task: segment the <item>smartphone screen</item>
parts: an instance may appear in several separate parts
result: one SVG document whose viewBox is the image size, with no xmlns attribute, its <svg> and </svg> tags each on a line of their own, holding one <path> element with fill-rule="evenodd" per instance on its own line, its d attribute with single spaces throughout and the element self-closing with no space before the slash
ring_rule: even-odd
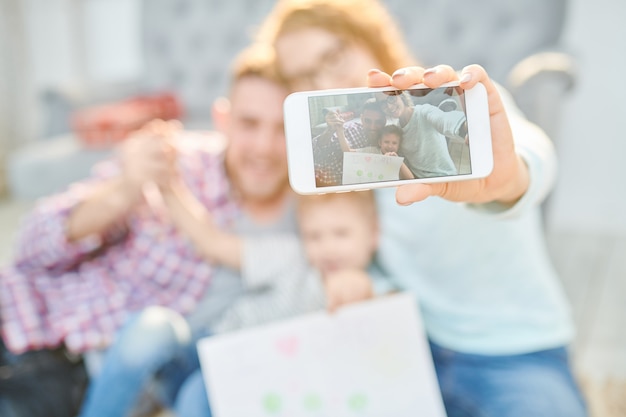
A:
<svg viewBox="0 0 626 417">
<path fill-rule="evenodd" d="M 310 134 L 316 187 L 325 187 L 415 179 L 471 175 L 472 171 L 464 90 L 457 86 L 433 89 L 429 88 L 310 96 L 308 100 Z"/>
<path fill-rule="evenodd" d="M 297 193 L 306 194 L 352 191 L 396 186 L 408 183 L 433 183 L 476 179 L 487 177 L 493 168 L 490 121 L 486 88 L 480 83 L 465 91 L 456 81 L 434 89 L 419 85 L 400 91 L 389 87 L 375 88 L 355 88 L 298 92 L 290 94 L 284 102 L 285 128 L 290 185 Z"/>
</svg>

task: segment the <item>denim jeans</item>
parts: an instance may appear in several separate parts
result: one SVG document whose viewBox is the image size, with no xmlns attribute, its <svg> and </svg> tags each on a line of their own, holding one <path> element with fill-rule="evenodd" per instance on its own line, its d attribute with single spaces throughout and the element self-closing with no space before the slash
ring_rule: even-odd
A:
<svg viewBox="0 0 626 417">
<path fill-rule="evenodd" d="M 178 389 L 189 374 L 200 367 L 195 345 L 196 339 L 192 334 L 184 318 L 171 310 L 161 307 L 151 307 L 132 317 L 122 329 L 113 345 L 107 350 L 101 372 L 93 378 L 88 388 L 81 412 L 79 417 L 126 416 L 131 412 L 149 381 L 155 380 L 159 399 L 167 406 L 171 406 L 177 394 Z"/>
<path fill-rule="evenodd" d="M 566 348 L 559 348 L 518 355 L 490 356 L 460 353 L 441 347 L 431 342 L 430 345 L 441 390 L 448 417 L 582 417 L 587 416 L 585 403 L 572 375 L 569 365 Z"/>
<path fill-rule="evenodd" d="M 430 345 L 445 406 L 448 417 L 583 417 L 587 415 L 585 404 L 569 368 L 567 352 L 565 348 L 559 348 L 518 355 L 501 356 L 466 354 L 443 348 L 431 342 Z M 196 370 L 185 382 L 181 388 L 175 405 L 176 415 L 182 417 L 212 417 L 203 379 L 200 370 Z"/>
<path fill-rule="evenodd" d="M 175 415 L 179 417 L 212 417 L 207 393 L 202 374 L 199 368 L 189 376 L 181 387 L 174 406 Z"/>
</svg>

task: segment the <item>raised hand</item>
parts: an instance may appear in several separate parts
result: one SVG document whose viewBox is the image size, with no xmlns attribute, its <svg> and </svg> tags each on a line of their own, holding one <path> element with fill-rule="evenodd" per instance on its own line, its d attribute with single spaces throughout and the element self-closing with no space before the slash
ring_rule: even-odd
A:
<svg viewBox="0 0 626 417">
<path fill-rule="evenodd" d="M 122 177 L 125 185 L 130 195 L 137 198 L 141 195 L 147 184 L 151 184 L 161 189 L 168 188 L 179 177 L 176 168 L 177 152 L 172 140 L 178 130 L 176 124 L 158 120 L 154 120 L 133 134 L 120 145 L 118 153 L 122 169 Z"/>
<path fill-rule="evenodd" d="M 464 68 L 460 76 L 449 66 L 442 65 L 427 69 L 416 67 L 409 67 L 398 70 L 391 76 L 379 70 L 371 70 L 368 74 L 368 86 L 373 87 L 393 86 L 400 89 L 405 89 L 412 85 L 422 83 L 435 89 L 444 83 L 459 80 L 461 88 L 470 89 L 479 82 L 484 84 L 488 95 L 494 163 L 494 169 L 488 177 L 482 179 L 431 184 L 411 184 L 398 187 L 395 197 L 399 204 L 407 205 L 425 199 L 430 196 L 438 196 L 453 201 L 477 203 L 496 201 L 506 204 L 513 204 L 528 190 L 529 180 L 528 169 L 521 157 L 516 154 L 511 127 L 499 93 L 483 68 L 478 65 L 471 65 Z"/>
<path fill-rule="evenodd" d="M 328 126 L 328 130 L 335 132 L 343 131 L 344 126 L 344 122 L 339 111 L 328 111 L 325 117 L 325 120 Z"/>
</svg>

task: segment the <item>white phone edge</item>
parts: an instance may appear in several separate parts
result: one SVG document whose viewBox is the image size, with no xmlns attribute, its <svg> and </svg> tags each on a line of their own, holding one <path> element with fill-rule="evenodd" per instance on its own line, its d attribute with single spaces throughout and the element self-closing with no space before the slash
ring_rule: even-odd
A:
<svg viewBox="0 0 626 417">
<path fill-rule="evenodd" d="M 308 102 L 308 98 L 314 96 L 329 96 L 343 94 L 355 94 L 382 91 L 393 91 L 397 89 L 391 87 L 375 88 L 356 88 L 323 90 L 296 92 L 291 94 L 285 99 L 283 109 L 288 162 L 288 173 L 290 185 L 295 192 L 302 195 L 365 190 L 370 189 L 396 187 L 400 185 L 418 183 L 432 183 L 469 180 L 483 178 L 489 175 L 493 169 L 493 158 L 490 121 L 486 88 L 481 82 L 472 88 L 465 91 L 466 112 L 468 133 L 471 148 L 470 157 L 472 173 L 468 174 L 440 177 L 414 179 L 317 187 L 315 181 L 315 176 Z M 441 87 L 459 86 L 459 82 L 452 82 L 441 85 Z M 409 88 L 429 88 L 421 84 Z"/>
</svg>

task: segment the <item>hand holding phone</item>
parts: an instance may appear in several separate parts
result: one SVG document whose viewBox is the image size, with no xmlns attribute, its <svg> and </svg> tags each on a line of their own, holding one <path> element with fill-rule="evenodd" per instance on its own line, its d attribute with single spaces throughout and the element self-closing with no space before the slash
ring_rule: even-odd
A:
<svg viewBox="0 0 626 417">
<path fill-rule="evenodd" d="M 489 114 L 485 89 L 481 83 L 466 91 L 455 82 L 433 89 L 421 85 L 402 90 L 386 87 L 316 91 L 293 93 L 285 101 L 284 107 L 290 182 L 296 193 L 307 194 L 347 191 L 396 186 L 400 184 L 446 182 L 482 178 L 488 175 L 493 167 Z M 341 114 L 353 115 L 352 120 L 342 120 Z"/>
<path fill-rule="evenodd" d="M 518 140 L 528 150 L 527 143 L 537 141 L 541 142 L 550 140 L 539 131 L 513 112 L 509 115 L 506 110 L 506 100 L 482 66 L 473 64 L 467 66 L 459 73 L 448 65 L 440 65 L 427 69 L 420 67 L 408 67 L 397 70 L 392 76 L 382 71 L 374 69 L 369 71 L 367 77 L 367 86 L 376 88 L 393 86 L 398 89 L 404 89 L 416 84 L 422 83 L 432 88 L 436 88 L 448 82 L 458 80 L 460 86 L 467 91 L 480 85 L 485 88 L 489 107 L 489 120 L 491 128 L 493 161 L 494 168 L 488 176 L 471 181 L 461 181 L 442 183 L 409 184 L 397 187 L 396 200 L 399 204 L 405 205 L 423 200 L 431 196 L 437 196 L 452 201 L 476 203 L 497 202 L 506 206 L 514 204 L 525 194 L 530 185 L 530 171 L 526 162 L 517 151 L 518 147 L 512 133 L 517 132 Z M 550 170 L 553 166 L 551 151 L 538 153 L 530 151 L 539 157 L 538 162 Z M 515 125 L 511 126 L 511 117 L 518 119 Z"/>
</svg>

